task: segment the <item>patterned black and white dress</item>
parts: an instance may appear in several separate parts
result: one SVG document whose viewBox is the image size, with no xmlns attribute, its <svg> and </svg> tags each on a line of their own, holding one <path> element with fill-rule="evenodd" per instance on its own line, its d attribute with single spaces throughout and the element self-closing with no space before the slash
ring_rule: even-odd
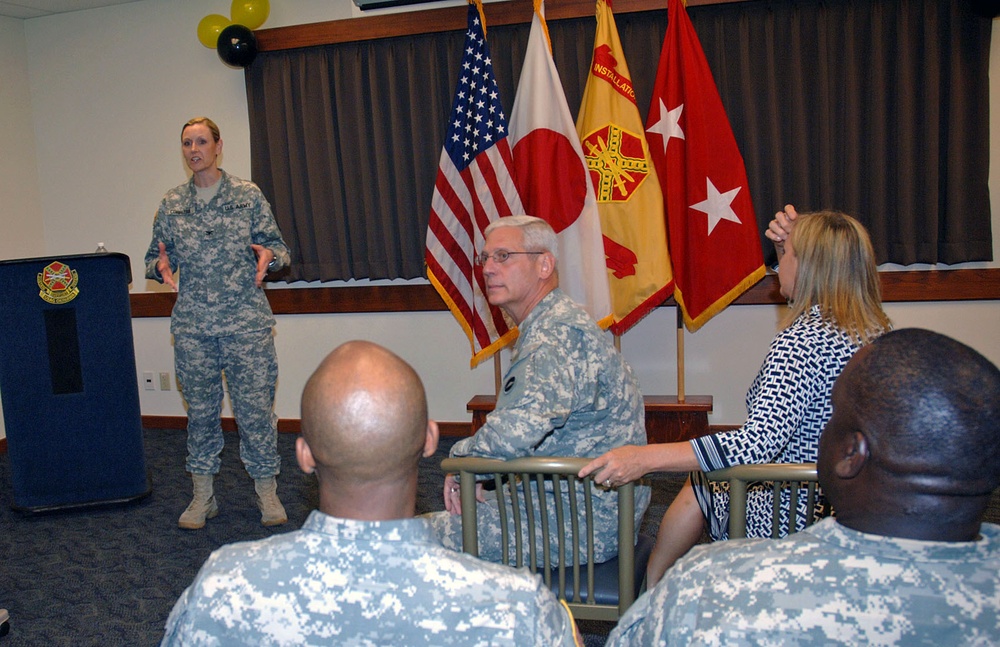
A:
<svg viewBox="0 0 1000 647">
<path fill-rule="evenodd" d="M 746 421 L 739 429 L 690 440 L 703 472 L 742 464 L 815 462 L 817 458 L 820 433 L 832 414 L 831 393 L 834 382 L 860 345 L 843 331 L 821 317 L 819 306 L 814 306 L 776 335 L 760 370 L 749 388 L 746 399 L 748 414 Z M 716 540 L 728 538 L 729 500 L 728 484 L 710 482 L 700 473 L 693 473 L 692 480 L 695 495 L 709 523 L 710 535 Z M 748 492 L 747 513 L 747 537 L 769 537 L 771 529 L 771 493 L 767 487 L 751 487 Z M 800 499 L 800 512 L 805 512 L 805 501 Z M 787 522 L 787 508 L 782 515 Z"/>
</svg>

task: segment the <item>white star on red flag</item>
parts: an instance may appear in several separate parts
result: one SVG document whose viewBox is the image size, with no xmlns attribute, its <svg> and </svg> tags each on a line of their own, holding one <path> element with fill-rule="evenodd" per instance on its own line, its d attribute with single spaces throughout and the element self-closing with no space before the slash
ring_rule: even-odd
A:
<svg viewBox="0 0 1000 647">
<path fill-rule="evenodd" d="M 707 193 L 706 199 L 689 207 L 693 209 L 704 212 L 708 217 L 707 221 L 708 227 L 707 233 L 710 235 L 718 223 L 722 220 L 726 220 L 741 224 L 743 223 L 732 208 L 732 203 L 742 187 L 737 187 L 724 193 L 719 192 L 711 179 L 706 177 Z"/>
<path fill-rule="evenodd" d="M 660 136 L 662 140 L 664 153 L 666 152 L 667 146 L 671 137 L 675 137 L 681 139 L 685 138 L 684 133 L 679 123 L 684 107 L 683 103 L 672 110 L 667 110 L 662 98 L 659 102 L 659 117 L 658 121 L 647 129 L 647 133 L 654 133 Z"/>
<path fill-rule="evenodd" d="M 668 0 L 668 22 L 648 115 L 651 131 L 662 140 L 663 147 L 651 144 L 650 149 L 662 188 L 666 208 L 670 254 L 674 262 L 675 297 L 683 311 L 684 321 L 690 331 L 696 330 L 764 275 L 763 254 L 745 166 L 707 60 L 682 0 Z M 701 213 L 706 215 L 704 227 Z"/>
</svg>

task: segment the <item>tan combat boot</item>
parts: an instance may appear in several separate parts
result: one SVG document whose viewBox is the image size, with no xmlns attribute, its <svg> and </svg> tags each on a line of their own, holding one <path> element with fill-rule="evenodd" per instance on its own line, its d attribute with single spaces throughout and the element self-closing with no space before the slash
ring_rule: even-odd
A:
<svg viewBox="0 0 1000 647">
<path fill-rule="evenodd" d="M 205 526 L 206 519 L 214 518 L 218 513 L 218 507 L 213 490 L 214 475 L 192 474 L 194 492 L 192 501 L 179 518 L 178 527 L 185 529 L 199 529 Z"/>
<path fill-rule="evenodd" d="M 264 526 L 274 526 L 283 524 L 287 522 L 287 517 L 286 512 L 276 493 L 277 486 L 275 477 L 269 477 L 267 478 L 255 479 L 255 490 L 257 494 L 257 502 L 262 514 L 261 521 Z"/>
</svg>

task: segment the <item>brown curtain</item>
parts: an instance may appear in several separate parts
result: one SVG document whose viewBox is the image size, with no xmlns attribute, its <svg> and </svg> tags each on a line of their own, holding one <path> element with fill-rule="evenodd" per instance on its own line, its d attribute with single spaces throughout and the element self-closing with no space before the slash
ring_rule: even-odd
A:
<svg viewBox="0 0 1000 647">
<path fill-rule="evenodd" d="M 761 233 L 776 210 L 789 201 L 804 209 L 836 208 L 857 216 L 870 229 L 879 261 L 905 264 L 991 260 L 992 251 L 988 186 L 988 67 L 991 21 L 973 10 L 968 0 L 773 0 L 695 7 L 690 10 L 746 163 Z M 458 70 L 464 31 L 262 53 L 246 71 L 254 178 L 273 204 L 280 226 L 294 252 L 290 280 L 423 277 L 424 236 L 437 166 Z M 617 19 L 641 114 L 647 111 L 667 19 L 666 11 L 620 14 Z M 572 112 L 577 112 L 591 57 L 595 20 L 591 17 L 549 22 L 553 53 Z M 528 25 L 490 27 L 488 32 L 495 73 L 509 117 L 528 35 Z"/>
</svg>

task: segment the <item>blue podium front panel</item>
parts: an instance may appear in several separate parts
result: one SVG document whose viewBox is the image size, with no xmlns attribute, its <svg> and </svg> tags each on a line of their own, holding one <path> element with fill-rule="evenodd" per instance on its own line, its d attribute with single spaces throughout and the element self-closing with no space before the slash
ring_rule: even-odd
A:
<svg viewBox="0 0 1000 647">
<path fill-rule="evenodd" d="M 128 257 L 122 254 L 88 254 L 0 262 L 0 387 L 12 480 L 14 507 L 32 512 L 136 499 L 150 493 L 144 455 L 128 288 L 131 277 Z"/>
</svg>

